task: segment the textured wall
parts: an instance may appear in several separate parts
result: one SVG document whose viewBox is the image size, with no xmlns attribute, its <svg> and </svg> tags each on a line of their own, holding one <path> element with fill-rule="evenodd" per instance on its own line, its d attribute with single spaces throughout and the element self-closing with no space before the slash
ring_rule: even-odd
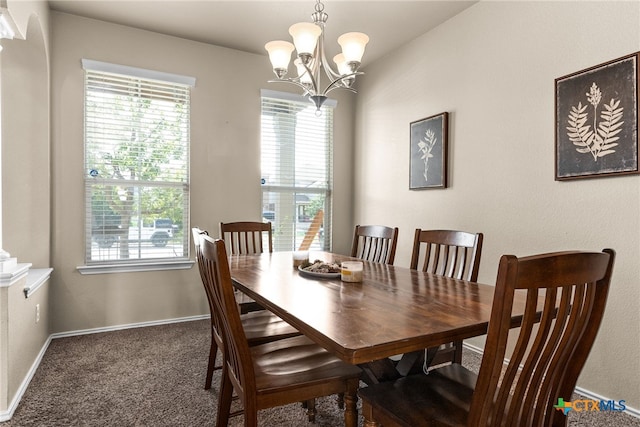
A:
<svg viewBox="0 0 640 427">
<path fill-rule="evenodd" d="M 500 255 L 507 253 L 523 256 L 536 253 L 573 249 L 599 250 L 612 246 L 618 254 L 606 315 L 592 354 L 579 382 L 579 386 L 612 399 L 625 399 L 630 407 L 640 408 L 640 291 L 640 175 L 564 182 L 554 182 L 554 79 L 640 50 L 640 2 L 497 2 L 485 1 L 477 4 L 365 70 L 356 107 L 355 222 L 394 225 L 400 228 L 396 264 L 408 267 L 414 228 L 452 228 L 486 233 L 479 278 L 481 282 L 494 284 Z M 450 112 L 450 189 L 409 191 L 409 122 L 446 111 Z"/>
</svg>

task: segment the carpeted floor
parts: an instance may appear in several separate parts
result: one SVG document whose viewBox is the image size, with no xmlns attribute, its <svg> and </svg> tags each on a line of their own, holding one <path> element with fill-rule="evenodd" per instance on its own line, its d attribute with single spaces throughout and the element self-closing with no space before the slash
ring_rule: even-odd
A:
<svg viewBox="0 0 640 427">
<path fill-rule="evenodd" d="M 214 374 L 214 385 L 210 391 L 203 390 L 210 336 L 208 320 L 205 320 L 56 339 L 52 341 L 38 369 L 11 420 L 0 424 L 1 427 L 35 426 L 215 426 L 216 400 L 220 370 Z M 260 426 L 296 427 L 309 425 L 304 411 L 299 403 L 259 412 Z M 640 420 L 625 414 L 603 412 L 583 413 L 571 412 L 569 416 L 569 426 L 640 426 Z M 333 397 L 318 399 L 316 427 L 343 426 L 343 417 Z M 471 367 L 479 366 L 479 355 L 465 350 L 464 363 Z M 235 417 L 229 424 L 234 427 L 242 425 L 242 417 Z"/>
</svg>

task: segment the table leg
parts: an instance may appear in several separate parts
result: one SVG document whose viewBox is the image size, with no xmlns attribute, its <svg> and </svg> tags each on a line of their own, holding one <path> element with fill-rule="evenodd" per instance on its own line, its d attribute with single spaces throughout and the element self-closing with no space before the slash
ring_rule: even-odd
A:
<svg viewBox="0 0 640 427">
<path fill-rule="evenodd" d="M 357 427 L 358 423 L 357 400 L 357 392 L 359 385 L 359 380 L 357 377 L 356 379 L 348 380 L 347 389 L 344 395 L 344 405 L 345 427 Z"/>
<path fill-rule="evenodd" d="M 363 372 L 362 380 L 369 385 L 376 384 L 381 382 L 392 381 L 401 378 L 392 360 L 387 358 L 384 359 L 377 360 L 359 365 Z"/>
<path fill-rule="evenodd" d="M 412 373 L 422 372 L 425 364 L 428 368 L 431 364 L 438 351 L 438 347 L 432 347 L 425 350 L 421 350 L 403 354 L 401 359 L 396 366 L 397 372 L 402 376 L 406 376 Z"/>
</svg>

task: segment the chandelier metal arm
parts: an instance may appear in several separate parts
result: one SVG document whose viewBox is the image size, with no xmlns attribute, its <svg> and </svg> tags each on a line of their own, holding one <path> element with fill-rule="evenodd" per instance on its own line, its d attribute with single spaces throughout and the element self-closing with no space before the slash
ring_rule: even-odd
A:
<svg viewBox="0 0 640 427">
<path fill-rule="evenodd" d="M 354 93 L 358 92 L 354 89 L 345 85 L 342 81 L 343 79 L 347 79 L 351 77 L 355 77 L 357 75 L 363 75 L 363 72 L 355 72 L 350 74 L 342 76 L 335 80 L 330 83 L 325 89 L 323 93 L 325 95 L 331 91 L 335 89 L 345 89 L 350 91 Z"/>
<path fill-rule="evenodd" d="M 320 94 L 319 91 L 318 83 L 320 82 L 320 76 L 318 72 L 317 75 L 314 75 L 314 70 L 311 69 L 308 65 L 308 64 L 303 63 L 303 65 L 305 69 L 311 80 L 311 83 L 313 87 L 313 93 L 310 94 Z"/>
<path fill-rule="evenodd" d="M 330 81 L 334 81 L 335 79 L 340 78 L 340 74 L 332 69 L 326 58 L 324 47 L 324 40 L 325 28 L 324 23 L 315 22 L 315 24 L 319 26 L 322 31 L 317 43 L 315 56 L 318 58 L 318 67 L 324 69 L 326 75 Z M 318 78 L 320 73 L 318 71 Z"/>
</svg>

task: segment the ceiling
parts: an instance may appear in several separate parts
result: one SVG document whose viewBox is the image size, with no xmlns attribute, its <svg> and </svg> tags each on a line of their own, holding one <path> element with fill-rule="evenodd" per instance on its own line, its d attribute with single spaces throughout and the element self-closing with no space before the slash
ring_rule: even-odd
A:
<svg viewBox="0 0 640 427">
<path fill-rule="evenodd" d="M 233 1 L 205 0 L 49 0 L 50 8 L 54 10 L 101 20 L 253 53 L 265 55 L 264 44 L 273 39 L 289 40 L 288 27 L 296 22 L 309 21 L 315 5 L 313 0 L 270 1 L 266 0 L 253 1 L 237 0 Z M 444 1 L 421 0 L 403 1 L 324 0 L 324 6 L 329 18 L 327 22 L 325 40 L 328 59 L 340 51 L 337 42 L 338 36 L 349 31 L 365 32 L 370 38 L 363 60 L 363 67 L 384 56 L 396 48 L 425 33 L 477 2 L 452 0 Z"/>
</svg>

